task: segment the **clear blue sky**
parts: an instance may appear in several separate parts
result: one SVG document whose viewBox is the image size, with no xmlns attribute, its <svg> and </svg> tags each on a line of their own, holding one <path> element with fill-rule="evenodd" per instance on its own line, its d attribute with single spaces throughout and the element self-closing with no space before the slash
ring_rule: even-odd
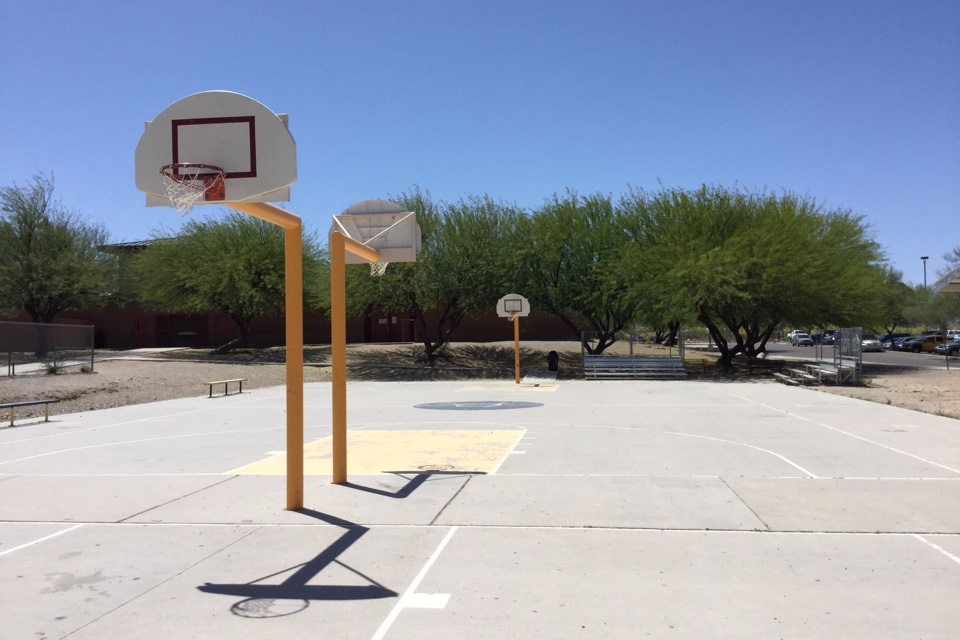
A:
<svg viewBox="0 0 960 640">
<path fill-rule="evenodd" d="M 332 215 L 361 200 L 396 195 L 418 185 L 442 201 L 483 194 L 530 209 L 564 189 L 620 195 L 630 186 L 695 188 L 704 183 L 799 193 L 864 216 L 894 265 L 914 284 L 924 280 L 920 256 L 928 255 L 928 281 L 944 266 L 942 255 L 960 242 L 960 1 L 671 1 L 667 0 L 301 1 L 190 3 L 35 0 L 5 3 L 0 51 L 0 184 L 25 183 L 37 172 L 53 173 L 63 205 L 107 225 L 115 241 L 144 239 L 157 228 L 177 229 L 181 220 L 171 208 L 147 208 L 134 183 L 134 150 L 146 122 L 186 95 L 213 89 L 233 90 L 256 99 L 278 113 L 287 113 L 298 150 L 298 179 L 287 207 L 325 237 Z"/>
</svg>

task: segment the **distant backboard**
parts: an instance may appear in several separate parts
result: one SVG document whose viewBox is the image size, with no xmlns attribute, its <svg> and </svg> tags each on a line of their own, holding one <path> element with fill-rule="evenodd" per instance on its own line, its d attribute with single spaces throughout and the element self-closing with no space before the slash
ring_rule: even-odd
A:
<svg viewBox="0 0 960 640">
<path fill-rule="evenodd" d="M 191 95 L 167 107 L 153 120 L 147 123 L 136 149 L 136 187 L 147 194 L 147 206 L 170 205 L 169 198 L 165 195 L 161 167 L 186 163 L 221 167 L 225 172 L 223 199 L 217 202 L 266 202 L 289 201 L 290 187 L 296 180 L 296 145 L 288 130 L 287 116 L 276 114 L 259 102 L 241 94 L 225 91 L 209 91 Z"/>
<path fill-rule="evenodd" d="M 511 319 L 515 317 L 521 317 L 528 316 L 530 312 L 530 305 L 526 298 L 517 294 L 507 294 L 498 301 L 497 306 L 497 312 L 500 317 Z"/>
<path fill-rule="evenodd" d="M 334 217 L 330 232 L 337 231 L 354 240 L 377 250 L 380 254 L 382 262 L 414 262 L 421 247 L 421 232 L 414 213 L 395 203 L 384 200 L 375 199 L 360 202 L 349 207 L 340 214 Z M 365 259 L 348 252 L 345 256 L 345 262 L 349 264 L 367 263 Z"/>
</svg>

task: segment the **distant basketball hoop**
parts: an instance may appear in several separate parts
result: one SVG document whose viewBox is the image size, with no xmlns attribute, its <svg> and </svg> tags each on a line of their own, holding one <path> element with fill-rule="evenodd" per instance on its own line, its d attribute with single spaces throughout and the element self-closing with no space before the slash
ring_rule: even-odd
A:
<svg viewBox="0 0 960 640">
<path fill-rule="evenodd" d="M 524 297 L 518 294 L 507 294 L 498 300 L 497 307 L 498 316 L 506 318 L 512 322 L 514 327 L 515 374 L 515 381 L 518 385 L 521 379 L 520 374 L 520 325 L 519 318 L 530 315 L 530 306 L 528 300 Z"/>
<path fill-rule="evenodd" d="M 500 299 L 497 304 L 497 310 L 498 316 L 511 320 L 516 317 L 524 317 L 529 315 L 530 311 L 529 303 L 526 298 L 517 294 L 508 294 Z"/>
</svg>

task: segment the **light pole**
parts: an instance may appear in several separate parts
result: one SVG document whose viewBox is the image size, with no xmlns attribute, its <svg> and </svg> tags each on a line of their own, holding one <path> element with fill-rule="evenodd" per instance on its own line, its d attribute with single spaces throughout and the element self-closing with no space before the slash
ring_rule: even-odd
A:
<svg viewBox="0 0 960 640">
<path fill-rule="evenodd" d="M 927 282 L 926 263 L 929 257 L 930 256 L 921 256 L 921 259 L 923 263 L 924 285 L 925 289 L 927 286 Z"/>
</svg>

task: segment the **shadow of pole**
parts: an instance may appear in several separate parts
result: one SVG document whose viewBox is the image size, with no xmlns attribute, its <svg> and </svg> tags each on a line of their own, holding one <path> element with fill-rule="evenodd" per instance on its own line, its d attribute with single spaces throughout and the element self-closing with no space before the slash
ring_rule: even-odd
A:
<svg viewBox="0 0 960 640">
<path fill-rule="evenodd" d="M 390 491 L 362 485 L 351 482 L 347 482 L 344 486 L 360 491 L 396 499 L 402 499 L 406 498 L 433 476 L 437 475 L 452 476 L 462 476 L 485 475 L 485 472 L 465 471 L 455 471 L 431 470 L 429 471 L 391 471 L 387 473 L 406 478 L 406 475 L 414 474 L 413 478 L 408 480 L 406 484 L 397 491 Z"/>
<path fill-rule="evenodd" d="M 221 584 L 207 583 L 196 588 L 203 593 L 244 597 L 244 599 L 231 606 L 231 613 L 242 617 L 259 618 L 281 617 L 301 612 L 308 607 L 310 602 L 315 600 L 338 601 L 396 597 L 398 593 L 384 586 L 371 577 L 340 561 L 338 557 L 368 532 L 368 528 L 325 514 L 307 509 L 302 509 L 297 512 L 346 529 L 343 535 L 311 560 L 243 584 Z M 310 581 L 331 564 L 336 564 L 365 580 L 367 585 L 310 585 Z M 259 584 L 265 581 L 292 570 L 293 574 L 279 584 Z"/>
</svg>

